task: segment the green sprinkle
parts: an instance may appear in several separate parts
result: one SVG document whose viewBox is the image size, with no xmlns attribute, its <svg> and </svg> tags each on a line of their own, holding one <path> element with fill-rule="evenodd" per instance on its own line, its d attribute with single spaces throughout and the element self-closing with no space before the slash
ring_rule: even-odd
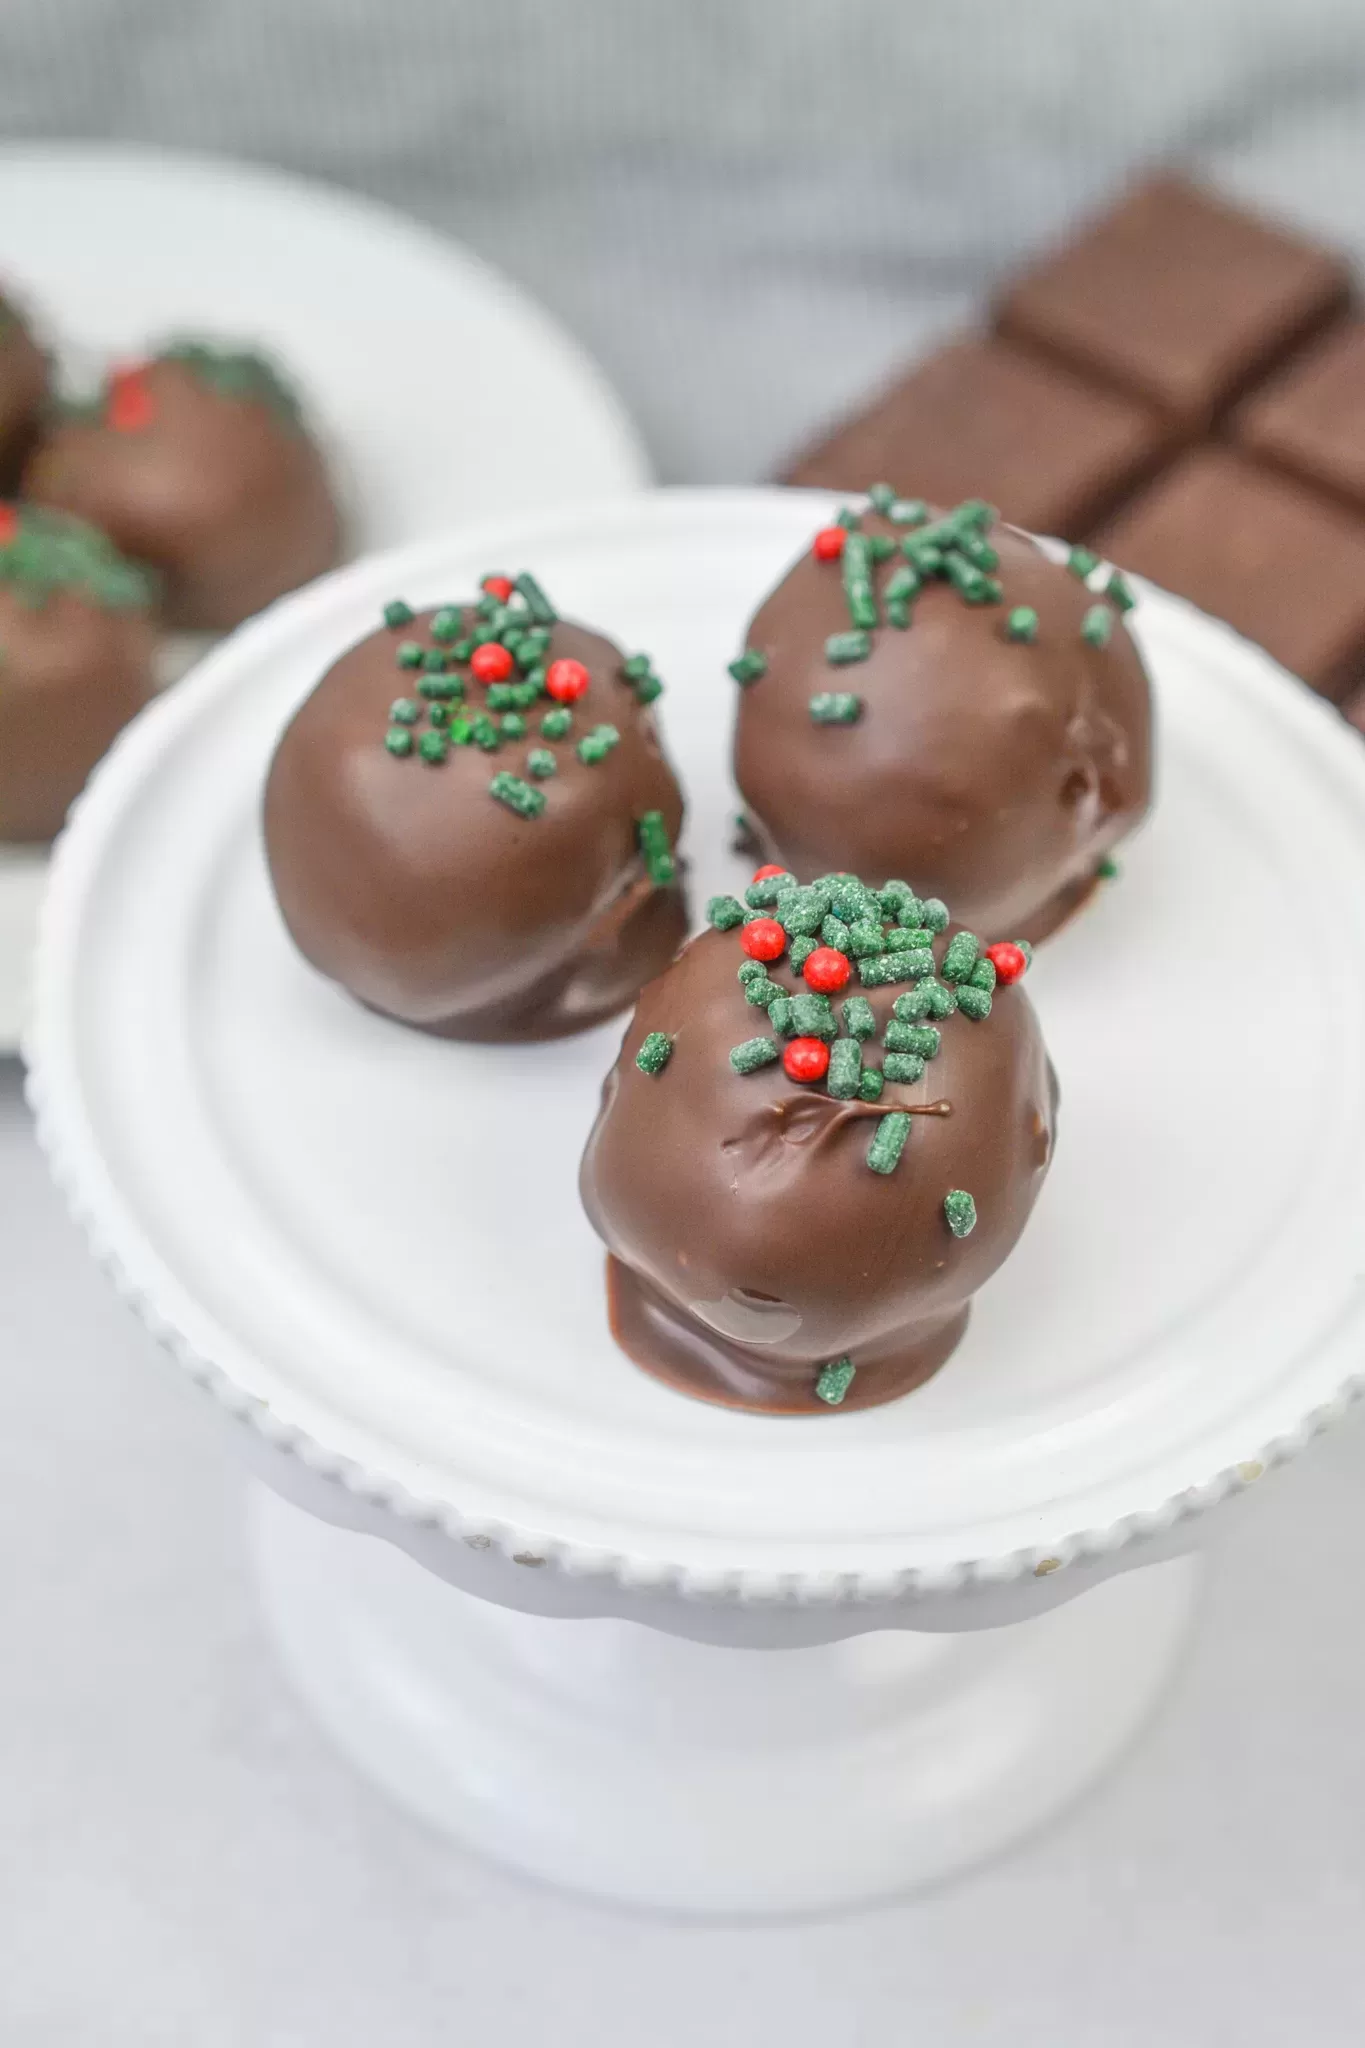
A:
<svg viewBox="0 0 1365 2048">
<path fill-rule="evenodd" d="M 955 544 L 957 552 L 976 568 L 984 572 L 994 571 L 999 565 L 999 555 L 996 549 L 973 532 L 966 530 L 959 530 Z"/>
<path fill-rule="evenodd" d="M 706 919 L 713 928 L 722 931 L 732 930 L 744 922 L 744 906 L 732 895 L 717 895 L 709 899 L 706 908 Z"/>
<path fill-rule="evenodd" d="M 991 1015 L 992 999 L 990 994 L 969 982 L 959 986 L 957 992 L 958 1006 L 962 1014 L 975 1021 L 983 1020 Z"/>
<path fill-rule="evenodd" d="M 577 743 L 576 752 L 581 761 L 589 765 L 595 765 L 604 760 L 619 742 L 620 734 L 616 728 L 608 724 L 600 724 Z"/>
<path fill-rule="evenodd" d="M 767 1006 L 770 1025 L 781 1036 L 792 1036 L 791 1014 L 793 998 L 784 993 L 774 998 Z"/>
<path fill-rule="evenodd" d="M 437 611 L 430 623 L 429 630 L 433 640 L 442 644 L 452 643 L 460 637 L 462 626 L 462 619 L 459 611 L 448 606 Z"/>
<path fill-rule="evenodd" d="M 672 1056 L 674 1041 L 669 1035 L 653 1030 L 646 1035 L 639 1048 L 635 1057 L 637 1068 L 646 1075 L 657 1076 L 663 1071 Z"/>
<path fill-rule="evenodd" d="M 851 926 L 861 920 L 879 917 L 879 902 L 875 892 L 871 890 L 857 877 L 842 874 L 824 878 L 819 885 L 828 890 L 831 910 Z"/>
<path fill-rule="evenodd" d="M 872 580 L 872 553 L 867 537 L 859 533 L 849 533 L 840 558 L 843 587 L 851 625 L 856 629 L 866 630 L 876 627 L 881 621 Z"/>
<path fill-rule="evenodd" d="M 500 735 L 494 721 L 484 713 L 480 712 L 470 722 L 471 735 L 475 744 L 485 751 L 496 751 L 500 744 Z"/>
<path fill-rule="evenodd" d="M 816 1381 L 815 1391 L 817 1398 L 831 1406 L 842 1404 L 857 1370 L 847 1355 L 823 1367 Z"/>
<path fill-rule="evenodd" d="M 975 935 L 967 931 L 961 931 L 952 938 L 946 951 L 941 971 L 944 982 L 956 982 L 965 981 L 969 978 L 979 953 L 979 944 Z"/>
<path fill-rule="evenodd" d="M 887 508 L 887 517 L 897 525 L 918 526 L 923 525 L 929 518 L 929 509 L 926 501 L 911 499 L 897 499 Z"/>
<path fill-rule="evenodd" d="M 912 1085 L 921 1079 L 925 1071 L 925 1062 L 922 1057 L 911 1053 L 888 1052 L 884 1057 L 882 1071 L 887 1082 Z"/>
<path fill-rule="evenodd" d="M 429 707 L 429 719 L 432 727 L 442 728 L 448 725 L 450 718 L 450 710 L 448 705 L 442 702 L 436 702 Z"/>
<path fill-rule="evenodd" d="M 855 958 L 878 956 L 886 950 L 883 927 L 879 919 L 859 918 L 848 929 L 848 942 L 846 950 Z"/>
<path fill-rule="evenodd" d="M 1087 547 L 1077 545 L 1071 547 L 1067 555 L 1066 567 L 1072 575 L 1085 583 L 1100 565 L 1101 558 Z"/>
<path fill-rule="evenodd" d="M 535 778 L 543 780 L 553 776 L 557 771 L 557 764 L 554 754 L 547 749 L 533 748 L 527 753 L 527 772 Z"/>
<path fill-rule="evenodd" d="M 871 506 L 884 516 L 890 513 L 891 507 L 897 502 L 897 493 L 889 483 L 878 483 L 869 487 L 867 494 Z"/>
<path fill-rule="evenodd" d="M 814 885 L 804 887 L 787 887 L 779 892 L 776 902 L 776 916 L 790 935 L 810 936 L 818 933 L 830 907 L 828 893 Z"/>
<path fill-rule="evenodd" d="M 519 666 L 526 670 L 536 666 L 548 651 L 551 635 L 547 628 L 535 627 L 520 634 L 516 655 Z"/>
<path fill-rule="evenodd" d="M 629 682 L 638 682 L 650 673 L 652 665 L 651 657 L 644 653 L 636 653 L 624 659 L 621 665 L 621 673 Z"/>
<path fill-rule="evenodd" d="M 880 1069 L 864 1066 L 860 1078 L 859 1095 L 862 1100 L 871 1102 L 879 1100 L 883 1091 L 883 1076 Z"/>
<path fill-rule="evenodd" d="M 508 738 L 518 738 L 525 735 L 527 728 L 527 722 L 519 712 L 510 712 L 502 717 L 500 724 L 501 733 Z"/>
<path fill-rule="evenodd" d="M 414 743 L 413 734 L 406 726 L 398 725 L 390 728 L 385 734 L 385 745 L 393 755 L 401 757 L 412 754 Z"/>
<path fill-rule="evenodd" d="M 466 638 L 457 642 L 450 650 L 451 658 L 458 662 L 466 662 L 472 653 L 475 644 L 472 638 Z"/>
<path fill-rule="evenodd" d="M 867 659 L 871 651 L 870 634 L 865 629 L 836 633 L 828 637 L 825 643 L 825 655 L 828 662 L 837 667 L 861 662 Z"/>
<path fill-rule="evenodd" d="M 401 668 L 408 669 L 419 668 L 422 664 L 424 651 L 418 642 L 408 641 L 400 644 L 396 652 L 397 665 Z"/>
<path fill-rule="evenodd" d="M 817 942 L 815 938 L 804 934 L 791 938 L 788 948 L 788 956 L 793 970 L 799 972 L 810 955 L 817 950 Z"/>
<path fill-rule="evenodd" d="M 888 1051 L 896 1053 L 913 1053 L 923 1060 L 935 1057 L 940 1049 L 942 1034 L 934 1027 L 906 1021 L 895 1015 L 884 1031 L 883 1041 Z"/>
<path fill-rule="evenodd" d="M 444 674 L 446 663 L 446 656 L 440 649 L 432 649 L 423 653 L 421 666 L 428 674 L 439 675 Z"/>
<path fill-rule="evenodd" d="M 780 1048 L 773 1038 L 758 1036 L 745 1041 L 731 1049 L 729 1056 L 730 1063 L 735 1072 L 742 1075 L 750 1074 L 776 1061 L 780 1056 Z"/>
<path fill-rule="evenodd" d="M 463 718 L 454 718 L 450 725 L 448 735 L 452 745 L 464 745 L 469 744 L 472 736 L 470 724 Z"/>
<path fill-rule="evenodd" d="M 642 815 L 637 823 L 637 834 L 650 880 L 660 887 L 671 885 L 676 879 L 677 870 L 671 842 L 663 814 L 658 810 L 651 810 Z"/>
<path fill-rule="evenodd" d="M 896 542 L 890 535 L 871 535 L 868 540 L 869 552 L 874 563 L 881 563 L 892 557 L 897 551 Z"/>
<path fill-rule="evenodd" d="M 1125 577 L 1117 569 L 1111 572 L 1105 588 L 1105 594 L 1108 599 L 1122 614 L 1133 609 L 1136 603 L 1136 597 Z"/>
<path fill-rule="evenodd" d="M 540 731 L 547 738 L 557 740 L 562 739 L 568 735 L 572 726 L 572 713 L 566 708 L 558 708 L 544 715 L 540 723 Z"/>
<path fill-rule="evenodd" d="M 1028 940 L 1020 939 L 1014 942 L 1025 956 L 1026 968 L 1032 964 L 1034 950 L 1032 945 Z"/>
<path fill-rule="evenodd" d="M 557 615 L 538 583 L 529 573 L 524 572 L 515 579 L 515 588 L 523 596 L 528 614 L 535 624 L 548 626 L 556 623 Z"/>
<path fill-rule="evenodd" d="M 844 1028 L 854 1040 L 863 1041 L 872 1037 L 876 1030 L 876 1019 L 870 1003 L 862 996 L 852 996 L 841 1005 L 841 1016 Z"/>
<path fill-rule="evenodd" d="M 934 935 L 922 927 L 893 926 L 885 933 L 884 950 L 895 951 L 922 950 L 928 947 Z"/>
<path fill-rule="evenodd" d="M 1017 606 L 1011 610 L 1005 622 L 1004 636 L 1008 641 L 1032 643 L 1038 639 L 1039 619 L 1037 611 L 1029 606 Z"/>
<path fill-rule="evenodd" d="M 863 707 L 862 699 L 854 693 L 840 692 L 821 692 L 812 696 L 809 701 L 809 710 L 813 722 L 823 725 L 848 725 L 858 721 Z"/>
<path fill-rule="evenodd" d="M 780 984 L 768 978 L 766 974 L 749 979 L 743 984 L 746 1001 L 752 1006 L 765 1009 L 779 997 L 788 993 Z"/>
<path fill-rule="evenodd" d="M 765 965 L 758 961 L 746 958 L 737 969 L 737 977 L 741 984 L 746 984 L 755 978 L 762 979 L 767 978 Z"/>
<path fill-rule="evenodd" d="M 908 1114 L 901 1112 L 891 1112 L 881 1117 L 867 1155 L 867 1164 L 878 1174 L 888 1175 L 895 1170 L 909 1134 L 912 1120 Z"/>
<path fill-rule="evenodd" d="M 888 952 L 862 960 L 859 964 L 859 978 L 865 987 L 887 986 L 919 979 L 934 972 L 933 953 L 928 949 L 900 952 Z"/>
<path fill-rule="evenodd" d="M 503 771 L 494 776 L 489 785 L 489 793 L 499 802 L 523 818 L 530 819 L 540 817 L 546 806 L 546 794 L 515 775 Z"/>
<path fill-rule="evenodd" d="M 811 1036 L 831 1041 L 837 1036 L 837 1026 L 829 997 L 815 993 L 801 993 L 792 998 L 792 1026 L 797 1035 Z"/>
<path fill-rule="evenodd" d="M 831 913 L 823 919 L 819 935 L 823 944 L 844 952 L 848 952 L 850 941 L 850 927 L 840 918 Z"/>
<path fill-rule="evenodd" d="M 922 901 L 919 908 L 919 917 L 923 925 L 935 933 L 940 933 L 946 929 L 950 921 L 950 914 L 946 905 L 941 899 L 929 898 Z"/>
<path fill-rule="evenodd" d="M 636 700 L 643 706 L 647 706 L 657 700 L 664 690 L 664 686 L 658 675 L 650 674 L 634 686 Z"/>
<path fill-rule="evenodd" d="M 790 872 L 783 870 L 778 873 L 750 883 L 745 889 L 745 901 L 752 908 L 763 908 L 775 905 L 782 894 L 793 892 L 798 888 L 795 878 Z"/>
<path fill-rule="evenodd" d="M 942 550 L 920 533 L 912 533 L 902 537 L 901 550 L 906 559 L 912 563 L 921 576 L 926 578 L 938 575 L 942 571 L 944 558 Z"/>
<path fill-rule="evenodd" d="M 421 716 L 422 708 L 419 704 L 409 698 L 399 698 L 393 702 L 390 708 L 390 719 L 395 723 L 403 725 L 412 725 L 417 723 Z"/>
<path fill-rule="evenodd" d="M 857 509 L 845 505 L 838 512 L 833 523 L 849 531 L 855 531 L 860 528 L 862 515 Z"/>
<path fill-rule="evenodd" d="M 909 604 L 923 587 L 921 577 L 914 568 L 907 563 L 903 563 L 888 578 L 885 588 L 885 595 L 888 603 Z"/>
<path fill-rule="evenodd" d="M 994 962 L 984 957 L 975 962 L 969 978 L 970 985 L 989 994 L 995 990 L 997 977 Z"/>
<path fill-rule="evenodd" d="M 1118 862 L 1110 856 L 1106 856 L 1101 861 L 1096 871 L 1098 878 L 1107 881 L 1117 880 L 1121 871 Z"/>
<path fill-rule="evenodd" d="M 1004 593 L 999 581 L 971 563 L 957 550 L 946 552 L 943 558 L 943 574 L 967 603 L 975 605 L 1000 602 Z"/>
<path fill-rule="evenodd" d="M 428 764 L 437 765 L 442 763 L 447 759 L 448 747 L 444 734 L 433 730 L 423 734 L 418 742 L 418 753 Z"/>
<path fill-rule="evenodd" d="M 391 629 L 397 629 L 412 623 L 416 615 L 412 608 L 403 599 L 395 599 L 384 605 L 382 613 L 384 624 Z"/>
<path fill-rule="evenodd" d="M 827 1076 L 828 1094 L 836 1100 L 851 1100 L 857 1097 L 861 1078 L 862 1060 L 861 1048 L 857 1040 L 851 1037 L 837 1039 L 832 1045 Z"/>
<path fill-rule="evenodd" d="M 895 919 L 904 925 L 917 925 L 920 921 L 920 904 L 909 884 L 900 880 L 893 879 L 887 881 L 877 893 L 879 907 L 885 915 Z"/>
<path fill-rule="evenodd" d="M 486 703 L 489 710 L 495 712 L 502 712 L 513 708 L 515 701 L 514 693 L 517 686 L 507 683 L 496 683 L 488 686 L 486 693 Z"/>
<path fill-rule="evenodd" d="M 461 678 L 443 675 L 423 674 L 416 685 L 420 694 L 428 700 L 455 701 L 464 697 L 464 685 Z"/>
<path fill-rule="evenodd" d="M 944 1213 L 949 1229 L 956 1238 L 966 1238 L 975 1227 L 977 1219 L 976 1205 L 971 1194 L 964 1190 L 952 1190 L 945 1197 L 943 1205 Z"/>
<path fill-rule="evenodd" d="M 1094 648 L 1103 648 L 1108 644 L 1113 630 L 1114 614 L 1104 604 L 1096 604 L 1087 610 L 1081 624 L 1081 638 Z"/>
<path fill-rule="evenodd" d="M 739 685 L 746 686 L 759 679 L 767 673 L 768 664 L 765 656 L 757 649 L 748 649 L 728 665 L 728 672 Z"/>
</svg>

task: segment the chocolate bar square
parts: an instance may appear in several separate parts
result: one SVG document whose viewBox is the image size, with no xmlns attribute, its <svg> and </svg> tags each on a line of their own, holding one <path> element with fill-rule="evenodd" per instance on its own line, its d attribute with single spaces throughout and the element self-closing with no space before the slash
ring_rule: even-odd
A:
<svg viewBox="0 0 1365 2048">
<path fill-rule="evenodd" d="M 1335 326 L 1310 349 L 1242 403 L 1228 424 L 1231 435 L 1253 455 L 1365 508 L 1365 322 L 1353 321 Z"/>
<path fill-rule="evenodd" d="M 967 336 L 940 349 L 792 467 L 783 482 L 859 492 L 884 479 L 903 493 L 947 505 L 972 496 L 987 499 L 1008 520 L 1032 531 L 1076 538 L 1156 466 L 1168 442 L 1167 431 L 1150 409 L 1113 393 L 1089 387 L 1063 370 L 999 341 Z"/>
<path fill-rule="evenodd" d="M 1238 209 L 1179 177 L 1161 176 L 1144 183 L 1053 255 L 1022 276 L 1004 296 L 997 314 L 1000 331 L 1066 362 L 1070 367 L 1151 401 L 1190 435 L 1202 431 L 1231 400 L 1348 305 L 1350 271 L 1335 255 Z"/>
<path fill-rule="evenodd" d="M 1110 559 L 1183 596 L 1266 648 L 1278 661 L 1323 694 L 1337 702 L 1365 678 L 1365 526 L 1341 508 L 1225 449 L 1206 447 L 1193 450 L 1096 536 L 1093 544 Z"/>
</svg>

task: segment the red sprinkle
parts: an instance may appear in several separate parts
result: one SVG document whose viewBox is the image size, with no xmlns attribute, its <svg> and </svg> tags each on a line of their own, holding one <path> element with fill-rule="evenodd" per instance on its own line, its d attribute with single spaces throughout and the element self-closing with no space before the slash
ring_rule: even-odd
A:
<svg viewBox="0 0 1365 2048">
<path fill-rule="evenodd" d="M 6 545 L 15 538 L 19 530 L 19 516 L 16 508 L 6 504 L 0 504 L 0 546 Z"/>
<path fill-rule="evenodd" d="M 787 936 L 784 927 L 776 919 L 758 918 L 743 926 L 740 933 L 741 945 L 750 958 L 765 962 L 779 958 L 786 948 Z"/>
<path fill-rule="evenodd" d="M 788 871 L 779 864 L 770 864 L 759 867 L 751 878 L 754 883 L 780 875 L 784 874 Z"/>
<path fill-rule="evenodd" d="M 844 549 L 846 533 L 844 528 L 836 525 L 824 528 L 816 533 L 813 543 L 813 553 L 816 559 L 822 561 L 831 561 L 839 559 Z"/>
<path fill-rule="evenodd" d="M 470 661 L 471 672 L 478 681 L 489 684 L 505 681 L 512 673 L 514 665 L 513 657 L 509 650 L 497 643 L 489 642 L 478 647 L 473 651 Z"/>
<path fill-rule="evenodd" d="M 589 670 L 580 662 L 571 658 L 560 658 L 550 663 L 546 672 L 545 687 L 549 695 L 561 704 L 570 704 L 580 699 L 589 686 L 590 679 Z"/>
<path fill-rule="evenodd" d="M 851 965 L 847 955 L 835 948 L 823 946 L 813 951 L 804 962 L 802 973 L 809 986 L 816 992 L 831 994 L 843 989 L 850 979 Z"/>
<path fill-rule="evenodd" d="M 812 1037 L 800 1037 L 789 1042 L 783 1053 L 783 1067 L 791 1079 L 802 1082 L 814 1082 L 824 1078 L 829 1066 L 829 1048 L 822 1040 Z"/>
<path fill-rule="evenodd" d="M 108 379 L 108 394 L 105 411 L 105 423 L 116 432 L 133 432 L 142 430 L 151 425 L 155 415 L 155 403 L 147 384 L 145 367 L 139 365 L 113 371 Z"/>
<path fill-rule="evenodd" d="M 483 578 L 481 585 L 482 590 L 493 597 L 500 603 L 505 604 L 509 602 L 513 594 L 514 586 L 511 579 L 503 575 L 490 575 Z"/>
<path fill-rule="evenodd" d="M 1019 946 L 1011 942 L 1000 942 L 985 949 L 985 956 L 994 966 L 998 983 L 1008 985 L 1017 981 L 1024 975 L 1028 965 L 1028 957 Z"/>
</svg>

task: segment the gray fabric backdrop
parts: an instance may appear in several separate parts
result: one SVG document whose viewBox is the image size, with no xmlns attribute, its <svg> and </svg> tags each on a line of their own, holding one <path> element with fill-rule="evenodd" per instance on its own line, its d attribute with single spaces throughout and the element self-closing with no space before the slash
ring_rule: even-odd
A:
<svg viewBox="0 0 1365 2048">
<path fill-rule="evenodd" d="M 1147 156 L 1184 160 L 1331 233 L 1365 258 L 1365 4 L 1357 0 L 1029 0 L 899 0 L 331 0 L 0 0 L 0 135 L 132 139 L 241 154 L 352 185 L 395 202 L 465 239 L 531 287 L 596 353 L 635 411 L 666 479 L 729 480 L 762 475 L 790 445 L 970 309 L 1013 262 Z"/>
</svg>

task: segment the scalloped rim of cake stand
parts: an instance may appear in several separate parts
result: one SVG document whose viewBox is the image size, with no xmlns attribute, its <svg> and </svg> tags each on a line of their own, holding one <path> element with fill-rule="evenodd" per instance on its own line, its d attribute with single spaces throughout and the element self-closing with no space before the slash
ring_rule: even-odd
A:
<svg viewBox="0 0 1365 2048">
<path fill-rule="evenodd" d="M 1365 1389 L 1365 1368 L 1343 1375 L 1327 1397 L 1316 1399 L 1292 1426 L 1245 1446 L 1241 1456 L 1140 1511 L 1078 1528 L 1061 1538 L 940 1566 L 829 1573 L 748 1569 L 710 1571 L 662 1558 L 583 1546 L 502 1520 L 465 1513 L 452 1503 L 423 1499 L 380 1469 L 337 1451 L 297 1426 L 284 1422 L 164 1314 L 123 1243 L 138 1247 L 138 1233 L 127 1228 L 116 1189 L 104 1177 L 97 1151 L 57 1074 L 61 989 L 47 935 L 60 916 L 72 877 L 71 851 L 84 826 L 115 806 L 123 757 L 139 742 L 144 715 L 120 736 L 73 811 L 54 852 L 52 880 L 44 910 L 30 1018 L 24 1038 L 28 1099 L 50 1171 L 93 1255 L 123 1301 L 184 1370 L 232 1416 L 308 1471 L 415 1528 L 433 1530 L 476 1550 L 495 1550 L 512 1562 L 618 1585 L 629 1592 L 662 1593 L 702 1602 L 835 1606 L 930 1599 L 1047 1576 L 1065 1567 L 1112 1563 L 1122 1551 L 1148 1544 L 1218 1506 L 1294 1456 L 1345 1415 Z M 1132 584 L 1201 635 L 1221 641 L 1237 661 L 1286 687 L 1285 715 L 1305 734 L 1314 726 L 1329 745 L 1354 744 L 1335 710 L 1304 687 L 1260 648 L 1183 600 L 1134 576 Z M 269 632 L 275 611 L 312 606 L 325 613 L 331 586 L 344 569 L 270 608 L 232 638 L 234 643 Z M 653 498 L 743 501 L 773 492 L 674 490 L 646 494 Z M 404 565 L 433 551 L 431 542 L 370 558 L 372 564 Z M 501 521 L 487 531 L 487 546 L 497 554 L 501 534 L 515 542 L 526 521 Z M 577 509 L 561 523 L 574 528 L 592 514 L 621 508 L 622 499 Z M 466 529 L 445 542 L 467 544 Z M 801 493 L 823 506 L 826 494 Z"/>
</svg>

